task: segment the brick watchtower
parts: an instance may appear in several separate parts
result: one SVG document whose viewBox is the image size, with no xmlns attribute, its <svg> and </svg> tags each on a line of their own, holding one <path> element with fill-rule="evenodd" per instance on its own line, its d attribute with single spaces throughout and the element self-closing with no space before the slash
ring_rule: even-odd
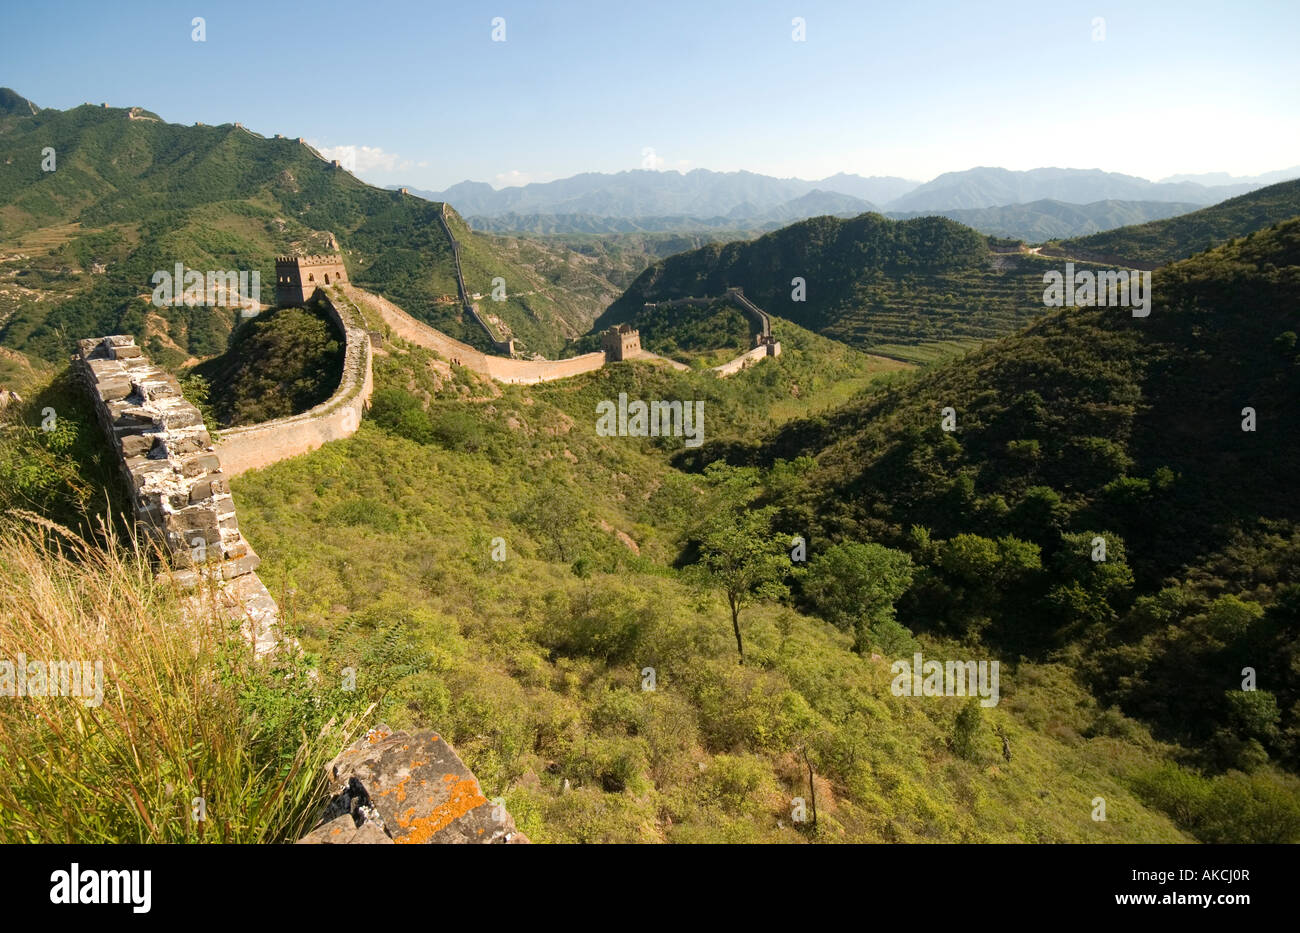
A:
<svg viewBox="0 0 1300 933">
<path fill-rule="evenodd" d="M 612 326 L 602 334 L 602 346 L 608 362 L 620 361 L 638 356 L 641 350 L 639 331 L 628 324 L 624 323 L 616 326 Z"/>
<path fill-rule="evenodd" d="M 292 257 L 279 257 L 276 261 L 276 300 L 278 306 L 301 306 L 308 301 L 317 288 L 350 281 L 340 254 Z"/>
</svg>

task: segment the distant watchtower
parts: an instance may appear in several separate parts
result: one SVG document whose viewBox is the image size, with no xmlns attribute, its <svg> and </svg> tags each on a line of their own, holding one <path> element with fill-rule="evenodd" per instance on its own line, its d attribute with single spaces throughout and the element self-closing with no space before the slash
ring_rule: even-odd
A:
<svg viewBox="0 0 1300 933">
<path fill-rule="evenodd" d="M 292 257 L 280 257 L 276 259 L 276 300 L 278 306 L 301 306 L 308 301 L 317 288 L 349 281 L 341 254 Z"/>
<path fill-rule="evenodd" d="M 639 354 L 641 350 L 639 331 L 628 324 L 624 323 L 616 326 L 611 326 L 602 336 L 602 348 L 606 356 L 606 362 L 621 361 Z"/>
</svg>

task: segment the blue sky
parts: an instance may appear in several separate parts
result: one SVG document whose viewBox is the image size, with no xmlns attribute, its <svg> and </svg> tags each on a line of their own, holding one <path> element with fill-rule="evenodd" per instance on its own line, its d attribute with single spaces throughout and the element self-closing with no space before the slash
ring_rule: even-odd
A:
<svg viewBox="0 0 1300 933">
<path fill-rule="evenodd" d="M 0 81 L 44 107 L 67 108 L 88 101 L 147 108 L 176 123 L 240 122 L 259 133 L 305 137 L 335 157 L 350 157 L 366 181 L 439 189 L 466 178 L 501 185 L 644 167 L 687 170 L 696 168 L 818 178 L 840 171 L 921 179 L 974 166 L 1102 168 L 1156 179 L 1177 173 L 1255 174 L 1300 164 L 1300 2 L 971 2 L 623 2 L 314 2 L 59 3 L 7 2 L 0 11 Z M 492 42 L 492 18 L 505 19 L 505 42 Z M 206 42 L 191 40 L 196 15 L 205 19 Z M 794 17 L 804 20 L 806 40 L 792 39 Z M 1093 39 L 1097 17 L 1104 18 L 1104 40 Z"/>
</svg>

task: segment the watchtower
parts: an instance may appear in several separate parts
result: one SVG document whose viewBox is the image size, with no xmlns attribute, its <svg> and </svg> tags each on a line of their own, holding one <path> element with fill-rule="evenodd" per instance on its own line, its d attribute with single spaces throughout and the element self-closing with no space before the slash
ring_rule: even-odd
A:
<svg viewBox="0 0 1300 933">
<path fill-rule="evenodd" d="M 276 259 L 276 298 L 278 306 L 300 306 L 306 303 L 318 287 L 324 287 L 349 281 L 341 254 L 294 257 L 280 257 Z"/>
<path fill-rule="evenodd" d="M 609 328 L 602 336 L 602 348 L 606 356 L 607 362 L 620 361 L 633 357 L 639 354 L 641 350 L 639 331 L 629 324 L 623 323 Z"/>
</svg>

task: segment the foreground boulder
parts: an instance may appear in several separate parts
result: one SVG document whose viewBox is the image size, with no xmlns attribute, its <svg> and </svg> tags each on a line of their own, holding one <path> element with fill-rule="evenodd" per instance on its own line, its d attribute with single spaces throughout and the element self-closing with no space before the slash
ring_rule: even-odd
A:
<svg viewBox="0 0 1300 933">
<path fill-rule="evenodd" d="M 328 766 L 332 797 L 316 827 L 299 841 L 306 844 L 527 843 L 504 807 L 485 798 L 475 777 L 438 733 L 428 731 L 416 733 L 395 732 L 382 724 L 345 750 Z"/>
</svg>

